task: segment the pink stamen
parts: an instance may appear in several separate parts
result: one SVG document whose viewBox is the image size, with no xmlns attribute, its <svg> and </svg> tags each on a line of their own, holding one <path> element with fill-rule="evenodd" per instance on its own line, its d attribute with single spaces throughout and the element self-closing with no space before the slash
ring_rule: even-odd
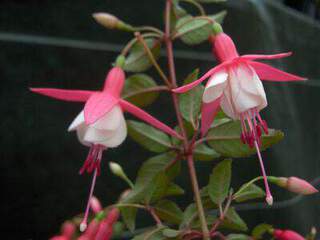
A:
<svg viewBox="0 0 320 240">
<path fill-rule="evenodd" d="M 94 188 L 95 188 L 96 180 L 97 176 L 100 175 L 101 169 L 100 170 L 100 165 L 102 157 L 102 154 L 105 149 L 105 147 L 100 145 L 93 145 L 90 149 L 89 154 L 83 166 L 80 171 L 80 175 L 81 174 L 85 171 L 89 173 L 91 173 L 94 169 L 94 172 L 92 182 L 90 189 L 88 200 L 86 208 L 84 217 L 80 225 L 80 231 L 82 232 L 86 230 L 90 207 L 91 197 L 92 199 Z"/>
<path fill-rule="evenodd" d="M 261 145 L 261 138 L 262 132 L 261 127 L 262 127 L 265 133 L 268 134 L 268 130 L 267 125 L 265 121 L 261 119 L 261 117 L 257 109 L 255 108 L 243 113 L 240 115 L 241 121 L 242 130 L 241 137 L 241 141 L 247 143 L 251 148 L 255 147 L 259 160 L 261 170 L 263 177 L 266 193 L 266 202 L 270 205 L 274 204 L 273 203 L 273 198 L 268 184 L 267 177 L 259 146 Z M 247 130 L 247 126 L 248 124 L 248 128 Z"/>
<path fill-rule="evenodd" d="M 265 187 L 266 191 L 266 202 L 270 205 L 274 204 L 273 203 L 273 199 L 269 186 L 266 173 L 265 170 L 264 164 L 262 159 L 259 147 L 256 141 L 254 143 L 256 149 L 260 164 L 261 170 L 263 177 Z"/>
</svg>

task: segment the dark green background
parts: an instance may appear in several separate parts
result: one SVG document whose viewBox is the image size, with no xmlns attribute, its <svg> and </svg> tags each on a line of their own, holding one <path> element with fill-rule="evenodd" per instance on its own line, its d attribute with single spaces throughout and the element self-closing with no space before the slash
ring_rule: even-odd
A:
<svg viewBox="0 0 320 240">
<path fill-rule="evenodd" d="M 88 149 L 79 144 L 74 134 L 66 131 L 68 125 L 82 108 L 81 104 L 61 102 L 32 94 L 28 91 L 28 87 L 46 87 L 92 89 L 97 89 L 102 86 L 105 73 L 116 56 L 115 51 L 130 38 L 130 34 L 117 32 L 107 31 L 93 21 L 91 13 L 99 11 L 110 12 L 133 24 L 147 24 L 161 27 L 162 16 L 159 10 L 163 8 L 164 0 L 146 0 L 132 1 L 128 0 L 54 1 L 45 0 L 7 1 L 0 2 L 0 100 L 1 119 L 0 156 L 1 207 L 0 214 L 3 222 L 0 227 L 1 234 L 9 239 L 46 239 L 58 230 L 60 222 L 84 210 L 91 177 L 78 175 L 78 170 L 86 156 Z M 245 0 L 230 0 L 226 5 L 207 5 L 207 11 L 213 13 L 221 9 L 227 9 L 229 13 L 225 21 L 225 31 L 233 37 L 241 53 L 272 53 L 291 50 L 295 52 L 292 58 L 273 62 L 274 65 L 309 78 L 309 82 L 284 84 L 276 83 L 265 83 L 270 106 L 263 113 L 272 127 L 283 129 L 286 135 L 285 140 L 264 154 L 265 160 L 269 174 L 287 176 L 296 175 L 311 181 L 320 175 L 320 156 L 319 145 L 320 114 L 318 107 L 320 99 L 320 46 L 320 26 L 315 20 L 293 10 L 282 6 L 281 1 Z M 293 228 L 305 233 L 314 225 L 320 227 L 320 196 L 304 198 L 295 204 L 286 203 L 281 205 L 281 209 L 263 209 L 242 211 L 241 215 L 247 220 L 250 226 L 263 222 L 274 223 L 276 227 Z M 140 164 L 152 154 L 146 152 L 132 141 L 128 139 L 122 146 L 104 155 L 103 174 L 98 180 L 96 194 L 105 204 L 114 202 L 119 194 L 126 186 L 110 173 L 107 167 L 107 160 L 118 161 L 133 179 Z M 215 64 L 209 53 L 207 44 L 189 48 L 178 42 L 177 49 L 188 51 L 177 54 L 178 79 L 181 79 L 195 68 L 200 67 L 202 73 Z M 259 174 L 258 163 L 254 157 L 250 159 L 239 159 L 234 162 L 234 185 L 240 185 L 239 179 L 245 181 Z M 170 106 L 170 98 L 163 94 L 158 102 L 147 110 L 165 122 L 173 126 L 175 119 Z M 20 35 L 8 35 L 8 33 L 37 35 L 58 38 L 60 43 L 69 47 L 35 44 L 46 42 Z M 201 186 L 208 182 L 208 175 L 214 163 L 198 163 Z M 275 201 L 285 200 L 294 196 L 275 189 Z M 60 42 L 61 38 L 89 41 L 70 48 L 76 42 Z M 186 172 L 178 181 L 181 185 L 190 186 Z M 286 1 L 297 8 L 310 12 L 306 5 Z M 147 218 L 141 218 L 138 225 L 147 226 Z M 187 198 L 191 201 L 192 195 L 189 188 Z M 184 207 L 187 203 L 180 197 L 180 202 Z M 109 51 L 97 50 L 106 47 Z M 316 11 L 310 15 L 316 16 Z M 51 43 L 56 44 L 56 39 Z"/>
</svg>

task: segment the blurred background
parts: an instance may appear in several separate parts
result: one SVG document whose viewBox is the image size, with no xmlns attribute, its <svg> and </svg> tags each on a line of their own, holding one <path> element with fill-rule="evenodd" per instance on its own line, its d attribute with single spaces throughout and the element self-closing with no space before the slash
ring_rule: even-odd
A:
<svg viewBox="0 0 320 240">
<path fill-rule="evenodd" d="M 161 27 L 164 1 L 98 0 L 84 1 L 56 0 L 1 0 L 0 5 L 0 109 L 1 113 L 0 160 L 1 205 L 0 214 L 2 221 L 0 229 L 2 239 L 45 239 L 57 232 L 62 222 L 84 210 L 91 177 L 77 175 L 89 149 L 80 145 L 75 135 L 66 131 L 69 124 L 82 108 L 81 104 L 60 102 L 30 93 L 28 87 L 47 87 L 83 89 L 99 89 L 103 83 L 105 74 L 121 48 L 132 36 L 128 33 L 108 31 L 96 23 L 90 15 L 95 12 L 109 12 L 134 25 L 146 24 Z M 309 82 L 284 84 L 270 83 L 265 84 L 270 106 L 263 113 L 271 127 L 284 130 L 286 136 L 282 142 L 263 154 L 270 175 L 297 176 L 314 182 L 319 189 L 317 178 L 320 174 L 320 113 L 318 106 L 320 99 L 320 48 L 319 1 L 304 0 L 230 0 L 223 4 L 206 4 L 207 13 L 215 13 L 222 9 L 229 10 L 224 25 L 225 31 L 232 36 L 241 53 L 273 53 L 292 50 L 295 54 L 288 59 L 272 62 L 274 66 L 309 78 Z M 258 205 L 252 209 L 244 206 L 240 213 L 243 218 L 247 220 L 250 227 L 262 222 L 268 222 L 280 228 L 292 228 L 304 234 L 313 226 L 320 227 L 320 195 L 298 199 L 275 188 L 276 201 L 280 201 L 273 209 L 267 209 Z M 104 154 L 103 173 L 98 180 L 96 194 L 106 205 L 116 201 L 118 195 L 127 186 L 109 172 L 107 165 L 108 160 L 119 162 L 133 180 L 140 164 L 151 155 L 128 138 L 121 147 Z M 191 48 L 177 42 L 176 60 L 179 80 L 183 78 L 196 67 L 200 67 L 202 74 L 214 64 L 207 44 Z M 234 161 L 235 174 L 233 181 L 238 185 L 240 180 L 244 182 L 259 174 L 258 162 L 251 158 Z M 168 98 L 163 93 L 157 103 L 145 109 L 172 126 L 175 121 Z M 206 184 L 214 162 L 204 162 L 197 165 L 201 185 Z M 189 187 L 188 175 L 184 174 L 177 183 Z M 139 220 L 139 226 L 148 226 L 147 219 L 143 217 Z M 186 206 L 185 197 L 178 197 L 182 206 Z M 191 189 L 186 195 L 188 200 L 192 200 Z M 165 115 L 158 109 L 169 109 Z"/>
</svg>

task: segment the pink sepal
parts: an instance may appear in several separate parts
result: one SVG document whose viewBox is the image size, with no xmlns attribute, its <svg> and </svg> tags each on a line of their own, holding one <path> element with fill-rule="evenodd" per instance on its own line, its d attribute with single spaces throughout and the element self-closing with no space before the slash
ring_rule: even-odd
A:
<svg viewBox="0 0 320 240">
<path fill-rule="evenodd" d="M 292 52 L 286 52 L 288 53 L 271 54 L 266 55 L 258 54 L 253 54 L 243 55 L 239 57 L 240 59 L 245 60 L 250 60 L 261 59 L 266 60 L 275 59 L 284 58 L 292 55 Z"/>
<path fill-rule="evenodd" d="M 224 67 L 230 63 L 231 62 L 224 62 L 215 67 L 211 69 L 200 78 L 199 79 L 194 81 L 191 83 L 178 88 L 172 90 L 173 92 L 178 93 L 184 93 L 190 90 L 195 87 L 208 78 L 214 74 L 219 71 Z"/>
<path fill-rule="evenodd" d="M 97 92 L 92 95 L 86 103 L 84 109 L 84 111 L 85 123 L 89 125 L 94 123 L 102 117 L 112 109 L 119 101 L 119 99 L 114 97 L 106 91 L 102 92 Z"/>
<path fill-rule="evenodd" d="M 201 125 L 201 133 L 202 137 L 205 136 L 205 135 L 210 128 L 211 125 L 219 109 L 220 105 L 221 97 L 220 97 L 215 100 L 209 103 L 203 103 L 202 106 Z"/>
<path fill-rule="evenodd" d="M 250 66 L 252 66 L 258 75 L 261 80 L 265 80 L 282 82 L 289 81 L 299 81 L 306 80 L 305 78 L 295 75 L 285 72 L 275 68 L 263 63 L 255 62 L 251 61 L 253 62 L 249 62 Z"/>
<path fill-rule="evenodd" d="M 105 81 L 104 90 L 102 91 L 107 91 L 112 95 L 117 98 L 120 97 L 121 92 L 123 88 L 125 80 L 125 74 L 123 70 L 119 67 L 113 67 L 109 72 L 107 76 Z"/>
<path fill-rule="evenodd" d="M 96 214 L 103 210 L 102 206 L 99 200 L 94 196 L 93 196 L 90 201 L 90 207 L 92 211 Z"/>
<path fill-rule="evenodd" d="M 126 111 L 134 115 L 138 118 L 161 130 L 179 139 L 182 139 L 182 136 L 181 136 L 175 131 L 152 116 L 141 109 L 130 103 L 122 99 L 120 100 L 120 104 L 124 111 Z"/>
<path fill-rule="evenodd" d="M 35 93 L 36 93 L 50 97 L 57 99 L 66 101 L 79 102 L 84 102 L 88 100 L 91 95 L 95 93 L 94 91 L 76 90 L 54 89 L 56 88 L 30 88 L 31 91 Z"/>
</svg>

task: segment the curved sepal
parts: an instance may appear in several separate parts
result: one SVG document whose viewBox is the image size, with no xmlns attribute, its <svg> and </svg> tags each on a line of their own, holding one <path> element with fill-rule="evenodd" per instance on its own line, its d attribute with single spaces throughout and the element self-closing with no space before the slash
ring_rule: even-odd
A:
<svg viewBox="0 0 320 240">
<path fill-rule="evenodd" d="M 95 93 L 94 91 L 76 90 L 54 89 L 56 88 L 30 88 L 30 91 L 46 96 L 60 100 L 76 102 L 84 102 L 88 100 L 91 95 Z"/>
</svg>

